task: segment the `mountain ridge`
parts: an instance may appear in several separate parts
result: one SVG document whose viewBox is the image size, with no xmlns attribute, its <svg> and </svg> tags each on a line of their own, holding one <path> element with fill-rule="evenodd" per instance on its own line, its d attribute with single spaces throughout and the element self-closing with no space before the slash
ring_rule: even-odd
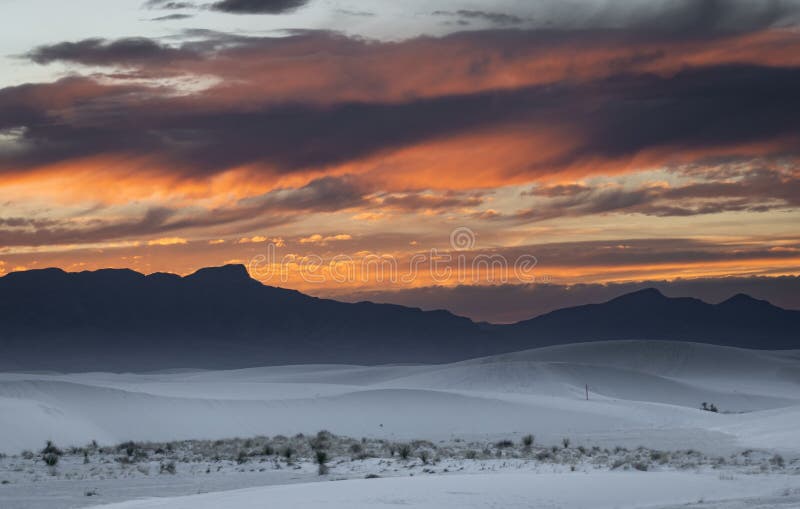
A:
<svg viewBox="0 0 800 509">
<path fill-rule="evenodd" d="M 280 363 L 339 362 L 362 364 L 405 363 L 441 363 L 564 343 L 616 339 L 641 339 L 694 341 L 749 348 L 778 349 L 799 348 L 800 311 L 785 310 L 740 293 L 716 305 L 692 298 L 671 298 L 652 288 L 626 294 L 602 303 L 564 308 L 512 324 L 503 325 L 478 323 L 445 310 L 428 311 L 404 306 L 369 302 L 347 303 L 310 296 L 295 290 L 267 286 L 251 278 L 242 264 L 204 268 L 185 276 L 163 273 L 145 275 L 129 269 L 68 272 L 56 268 L 10 273 L 0 279 L 0 346 L 3 350 L 0 369 L 140 370 L 188 367 L 228 368 Z"/>
</svg>

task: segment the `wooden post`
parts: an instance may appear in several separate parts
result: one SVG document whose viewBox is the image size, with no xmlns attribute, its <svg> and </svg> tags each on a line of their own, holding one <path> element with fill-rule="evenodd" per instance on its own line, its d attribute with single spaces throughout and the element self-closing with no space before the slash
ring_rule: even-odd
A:
<svg viewBox="0 0 800 509">
<path fill-rule="evenodd" d="M 585 385 L 586 395 L 586 399 L 588 402 L 589 398 L 588 384 Z"/>
</svg>

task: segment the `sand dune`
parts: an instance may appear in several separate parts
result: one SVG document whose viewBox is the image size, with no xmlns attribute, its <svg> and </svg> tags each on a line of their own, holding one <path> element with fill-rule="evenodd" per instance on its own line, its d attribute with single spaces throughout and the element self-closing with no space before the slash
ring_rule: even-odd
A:
<svg viewBox="0 0 800 509">
<path fill-rule="evenodd" d="M 191 496 L 126 502 L 102 507 L 109 509 L 197 509 L 229 507 L 244 509 L 265 507 L 266 503 L 274 507 L 351 509 L 400 506 L 450 508 L 474 508 L 497 507 L 510 508 L 555 507 L 567 509 L 587 509 L 685 506 L 699 500 L 704 504 L 730 501 L 735 498 L 747 497 L 753 504 L 766 503 L 762 507 L 775 507 L 770 503 L 779 503 L 783 507 L 794 506 L 800 499 L 796 496 L 782 496 L 783 491 L 790 489 L 794 480 L 786 477 L 741 479 L 734 483 L 711 476 L 686 473 L 639 473 L 602 473 L 563 475 L 555 474 L 520 474 L 452 476 L 358 480 L 267 487 Z"/>
<path fill-rule="evenodd" d="M 543 440 L 557 441 L 563 436 L 611 441 L 641 441 L 642 445 L 658 446 L 664 441 L 688 446 L 723 447 L 746 446 L 800 450 L 800 359 L 795 352 L 762 352 L 687 343 L 620 341 L 551 347 L 443 365 L 399 366 L 300 365 L 224 371 L 188 371 L 140 374 L 85 373 L 81 374 L 0 374 L 0 451 L 10 452 L 39 446 L 46 438 L 65 444 L 80 444 L 90 441 L 155 440 L 305 433 L 325 429 L 352 436 L 368 436 L 440 438 L 513 435 L 533 432 Z M 714 414 L 697 409 L 702 401 L 712 402 L 728 414 Z M 590 388 L 590 401 L 585 401 L 585 384 Z"/>
</svg>

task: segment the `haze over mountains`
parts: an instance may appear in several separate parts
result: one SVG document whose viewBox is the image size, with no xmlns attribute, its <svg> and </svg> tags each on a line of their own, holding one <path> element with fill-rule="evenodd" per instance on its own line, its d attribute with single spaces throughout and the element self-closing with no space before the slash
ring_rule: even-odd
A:
<svg viewBox="0 0 800 509">
<path fill-rule="evenodd" d="M 631 293 L 604 303 L 563 309 L 511 325 L 494 325 L 474 322 L 445 311 L 427 311 L 395 305 L 364 302 L 352 304 L 311 297 L 296 291 L 266 286 L 250 278 L 243 265 L 201 269 L 188 277 L 159 273 L 146 276 L 128 269 L 73 273 L 50 269 L 11 273 L 0 279 L 1 370 L 146 370 L 182 367 L 226 368 L 294 363 L 440 363 L 569 342 L 617 339 L 646 339 L 694 341 L 758 349 L 800 348 L 800 311 L 785 310 L 741 294 L 715 305 L 690 298 L 669 298 L 652 289 Z"/>
</svg>

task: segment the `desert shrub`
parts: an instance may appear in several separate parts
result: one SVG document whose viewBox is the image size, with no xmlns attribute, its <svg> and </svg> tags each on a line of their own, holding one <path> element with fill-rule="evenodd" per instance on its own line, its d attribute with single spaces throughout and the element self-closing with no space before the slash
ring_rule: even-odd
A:
<svg viewBox="0 0 800 509">
<path fill-rule="evenodd" d="M 330 432 L 324 430 L 317 433 L 316 437 L 309 440 L 309 445 L 313 451 L 321 450 L 330 448 L 330 443 L 333 436 Z"/>
<path fill-rule="evenodd" d="M 424 450 L 423 450 L 419 453 L 419 457 L 423 464 L 427 464 L 429 459 L 429 455 L 428 451 Z"/>
<path fill-rule="evenodd" d="M 495 443 L 495 446 L 500 449 L 513 447 L 514 444 L 513 441 L 506 439 L 499 441 Z"/>
<path fill-rule="evenodd" d="M 168 473 L 169 474 L 173 474 L 173 476 L 176 472 L 176 465 L 174 461 L 171 461 L 167 462 L 162 462 L 160 465 L 159 472 L 162 474 Z"/>
<path fill-rule="evenodd" d="M 291 461 L 292 458 L 295 454 L 295 450 L 290 446 L 285 446 L 281 451 L 281 456 L 285 458 L 287 461 Z"/>
<path fill-rule="evenodd" d="M 363 452 L 363 446 L 359 443 L 354 443 L 349 447 L 349 451 L 350 453 L 355 455 L 359 454 Z M 391 451 L 391 452 L 393 456 L 393 451 Z"/>
<path fill-rule="evenodd" d="M 548 459 L 552 458 L 552 453 L 549 451 L 541 451 L 536 455 L 536 459 L 539 461 L 544 461 Z"/>
<path fill-rule="evenodd" d="M 408 459 L 411 453 L 411 448 L 410 446 L 406 444 L 401 444 L 398 449 L 398 453 L 401 459 L 406 460 Z"/>
<path fill-rule="evenodd" d="M 585 447 L 584 446 L 580 446 L 576 448 L 580 453 L 581 454 L 586 454 L 587 451 Z"/>
<path fill-rule="evenodd" d="M 534 441 L 534 436 L 531 434 L 529 434 L 522 437 L 522 443 L 525 448 L 529 448 L 533 445 Z"/>
<path fill-rule="evenodd" d="M 41 452 L 42 455 L 49 454 L 54 454 L 60 456 L 64 453 L 59 448 L 55 446 L 51 440 L 47 440 L 45 448 Z"/>
<path fill-rule="evenodd" d="M 718 412 L 718 408 L 712 403 L 710 404 L 704 401 L 701 405 L 701 409 L 707 411 L 716 413 Z"/>
<path fill-rule="evenodd" d="M 570 439 L 566 437 L 562 439 L 562 444 L 565 449 L 570 447 Z"/>
<path fill-rule="evenodd" d="M 46 465 L 53 467 L 57 465 L 59 461 L 59 455 L 58 455 L 54 453 L 47 453 L 43 454 L 42 458 Z"/>
<path fill-rule="evenodd" d="M 328 460 L 328 456 L 326 452 L 322 450 L 317 450 L 314 458 L 315 462 L 318 466 L 318 471 L 319 475 L 324 475 L 328 473 L 328 468 L 326 464 Z"/>
<path fill-rule="evenodd" d="M 633 464 L 633 467 L 637 470 L 642 471 L 646 471 L 648 470 L 648 466 L 646 463 L 642 462 L 637 462 Z"/>
<path fill-rule="evenodd" d="M 240 450 L 238 453 L 236 460 L 237 464 L 243 464 L 247 462 L 248 460 L 248 455 L 244 450 Z"/>
<path fill-rule="evenodd" d="M 22 450 L 21 456 L 23 459 L 30 460 L 34 458 L 34 454 L 32 451 L 28 450 L 24 450 L 23 452 Z"/>
<path fill-rule="evenodd" d="M 133 441 L 129 441 L 121 444 L 117 446 L 117 451 L 124 451 L 130 457 L 134 456 L 137 452 L 139 448 L 137 444 Z"/>
<path fill-rule="evenodd" d="M 375 474 L 368 474 L 363 478 L 368 479 L 374 479 L 379 478 L 382 476 Z"/>
<path fill-rule="evenodd" d="M 785 466 L 785 462 L 783 457 L 779 454 L 775 454 L 771 459 L 770 462 L 774 465 L 778 467 L 782 468 Z"/>
<path fill-rule="evenodd" d="M 262 455 L 267 456 L 271 456 L 275 454 L 275 450 L 271 444 L 265 444 L 262 449 Z"/>
<path fill-rule="evenodd" d="M 464 455 L 466 459 L 472 460 L 476 459 L 478 454 L 477 451 L 473 450 L 468 450 L 466 451 L 465 451 Z"/>
</svg>

